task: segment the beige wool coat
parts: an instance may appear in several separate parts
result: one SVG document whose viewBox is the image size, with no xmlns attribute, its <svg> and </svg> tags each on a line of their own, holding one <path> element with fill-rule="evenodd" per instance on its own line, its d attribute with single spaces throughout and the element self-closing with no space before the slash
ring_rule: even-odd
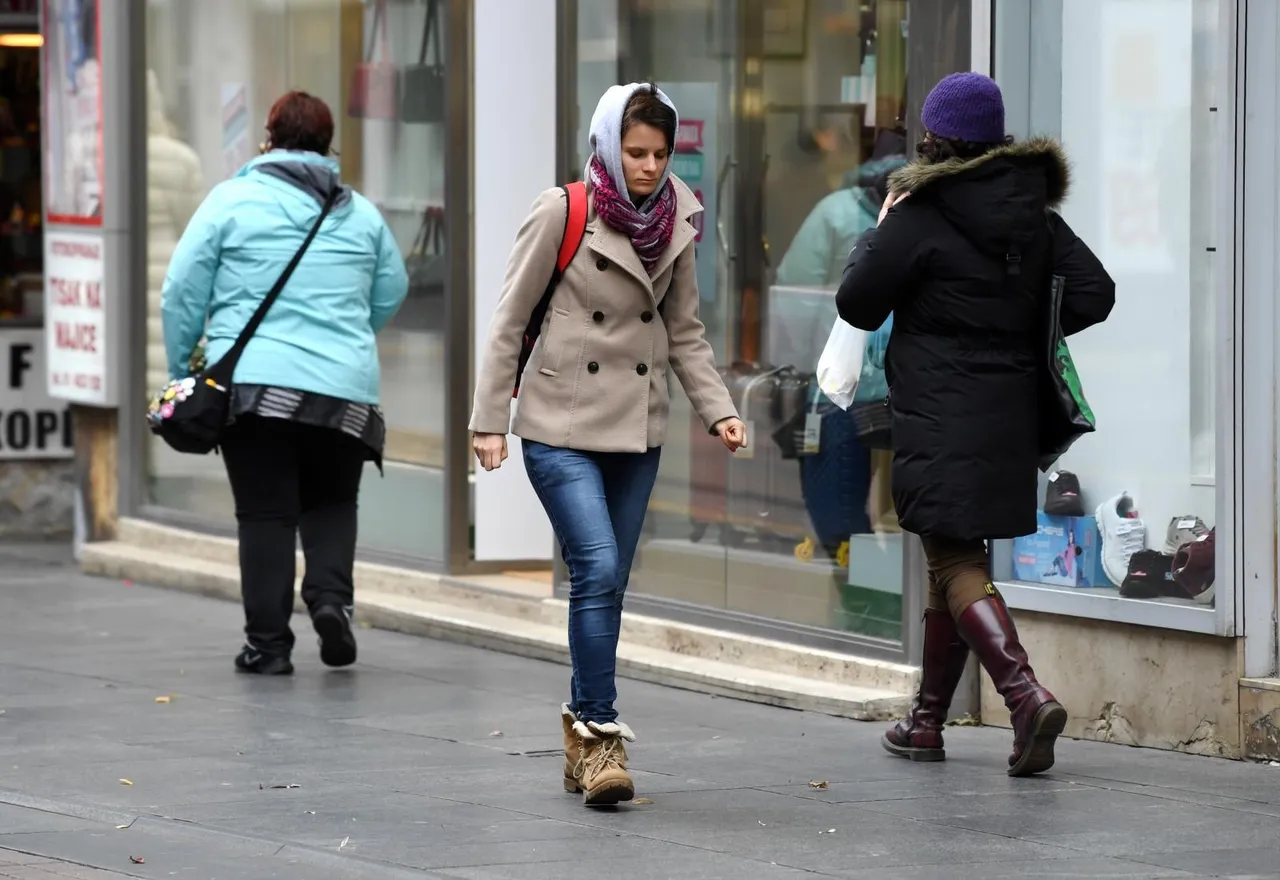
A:
<svg viewBox="0 0 1280 880">
<path fill-rule="evenodd" d="M 738 413 L 719 374 L 699 316 L 692 216 L 703 209 L 686 184 L 671 175 L 677 196 L 677 220 L 671 242 L 650 278 L 627 236 L 608 227 L 591 208 L 581 246 L 559 282 L 522 380 L 513 424 L 510 415 L 518 361 L 525 327 L 552 274 L 565 229 L 567 202 L 561 188 L 548 189 L 537 198 L 515 241 L 476 384 L 470 430 L 481 433 L 507 433 L 552 446 L 603 452 L 641 452 L 665 443 L 669 410 L 668 371 L 673 371 L 706 429 Z"/>
</svg>

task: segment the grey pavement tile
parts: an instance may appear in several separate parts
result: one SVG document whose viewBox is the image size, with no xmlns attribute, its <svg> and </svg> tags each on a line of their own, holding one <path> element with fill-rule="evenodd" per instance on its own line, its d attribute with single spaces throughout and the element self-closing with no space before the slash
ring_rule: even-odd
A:
<svg viewBox="0 0 1280 880">
<path fill-rule="evenodd" d="M 1280 838 L 1280 820 L 1252 814 L 1205 808 L 1188 807 L 1178 811 L 1169 811 L 1167 821 L 1161 821 L 1159 812 L 1119 821 L 1110 829 L 1079 832 L 1065 830 L 1060 833 L 1038 834 L 1027 839 L 1098 855 L 1141 858 L 1148 854 L 1161 855 L 1203 851 L 1209 844 L 1215 849 L 1249 849 L 1274 847 Z"/>
<path fill-rule="evenodd" d="M 585 859 L 574 863 L 570 869 L 560 862 L 541 862 L 510 865 L 443 869 L 440 875 L 455 880 L 562 880 L 579 877 L 602 877 L 614 880 L 722 880 L 726 878 L 750 880 L 795 880 L 828 876 L 798 869 L 714 853 L 682 851 L 656 853 L 640 858 Z"/>
<path fill-rule="evenodd" d="M 848 880 L 970 880 L 1072 880 L 1093 880 L 1097 878 L 1121 878 L 1125 880 L 1188 880 L 1202 875 L 1157 868 L 1144 864 L 1118 859 L 1096 858 L 1070 858 L 1048 861 L 1021 861 L 964 865 L 945 864 L 883 869 L 852 869 L 835 875 Z"/>
<path fill-rule="evenodd" d="M 9 835 L 36 832 L 92 829 L 98 823 L 52 812 L 4 803 L 0 803 L 0 840 Z"/>
<path fill-rule="evenodd" d="M 1204 848 L 1193 852 L 1155 853 L 1145 853 L 1139 858 L 1142 862 L 1183 871 L 1198 875 L 1239 877 L 1251 875 L 1273 877 L 1280 876 L 1280 835 L 1276 835 L 1269 846 L 1255 847 L 1219 848 L 1220 841 L 1206 836 L 1201 842 Z"/>
</svg>

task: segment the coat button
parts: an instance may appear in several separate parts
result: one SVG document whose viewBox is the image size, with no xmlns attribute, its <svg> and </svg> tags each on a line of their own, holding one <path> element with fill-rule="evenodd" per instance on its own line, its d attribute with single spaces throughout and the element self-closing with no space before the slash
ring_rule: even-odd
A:
<svg viewBox="0 0 1280 880">
<path fill-rule="evenodd" d="M 595 311 L 593 314 L 593 321 L 596 323 L 602 323 L 604 320 L 604 316 L 603 312 L 599 311 Z"/>
<path fill-rule="evenodd" d="M 650 323 L 653 319 L 653 313 L 649 311 L 642 312 L 641 318 L 642 322 L 646 323 Z"/>
<path fill-rule="evenodd" d="M 642 363 L 636 366 L 636 372 L 641 376 L 647 375 L 648 369 L 647 365 Z"/>
<path fill-rule="evenodd" d="M 605 271 L 609 268 L 609 263 L 606 259 L 601 259 L 597 261 L 597 269 L 600 271 Z"/>
<path fill-rule="evenodd" d="M 594 361 L 588 363 L 587 367 L 589 374 L 594 374 L 598 373 L 599 369 L 599 364 Z"/>
</svg>

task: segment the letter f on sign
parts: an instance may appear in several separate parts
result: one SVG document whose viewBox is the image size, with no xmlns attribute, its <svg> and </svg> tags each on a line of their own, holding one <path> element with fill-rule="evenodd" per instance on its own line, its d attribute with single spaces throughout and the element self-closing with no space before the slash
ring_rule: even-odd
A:
<svg viewBox="0 0 1280 880">
<path fill-rule="evenodd" d="M 10 346 L 9 389 L 18 389 L 22 387 L 24 382 L 24 373 L 32 368 L 30 357 L 33 345 L 25 343 L 16 343 Z"/>
</svg>

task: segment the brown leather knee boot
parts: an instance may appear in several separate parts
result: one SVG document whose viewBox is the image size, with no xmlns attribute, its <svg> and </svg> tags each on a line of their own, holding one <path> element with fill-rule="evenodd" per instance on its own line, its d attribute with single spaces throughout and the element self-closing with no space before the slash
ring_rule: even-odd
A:
<svg viewBox="0 0 1280 880">
<path fill-rule="evenodd" d="M 945 757 L 942 731 L 955 690 L 963 674 L 969 651 L 968 646 L 960 636 L 955 623 L 948 612 L 931 609 L 925 612 L 924 622 L 922 671 L 919 689 L 908 715 L 884 734 L 882 744 L 887 751 L 914 761 L 943 761 Z"/>
<path fill-rule="evenodd" d="M 1009 776 L 1026 776 L 1045 771 L 1053 766 L 1055 741 L 1065 728 L 1068 713 L 1048 690 L 1038 683 L 1030 666 L 1028 656 L 1019 641 L 1016 629 L 1002 598 L 996 594 L 975 602 L 962 612 L 957 622 L 960 634 L 977 656 L 1010 710 L 1014 736 L 1014 747 L 1009 759 Z"/>
</svg>

